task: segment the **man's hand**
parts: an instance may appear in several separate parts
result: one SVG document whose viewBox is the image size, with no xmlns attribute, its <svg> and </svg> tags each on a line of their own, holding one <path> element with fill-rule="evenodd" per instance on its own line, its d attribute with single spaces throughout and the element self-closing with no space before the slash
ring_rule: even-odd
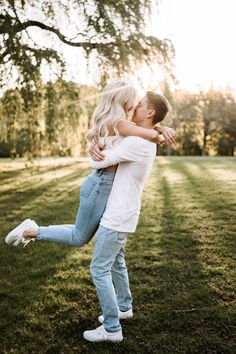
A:
<svg viewBox="0 0 236 354">
<path fill-rule="evenodd" d="M 175 144 L 176 140 L 175 141 L 176 134 L 175 130 L 166 126 L 155 125 L 154 128 L 156 130 L 165 137 L 165 141 L 164 145 L 168 145 Z"/>
<path fill-rule="evenodd" d="M 106 144 L 94 144 L 90 149 L 89 154 L 90 152 L 91 158 L 95 161 L 103 161 L 105 159 L 105 155 L 102 152 L 103 149 L 105 148 Z"/>
</svg>

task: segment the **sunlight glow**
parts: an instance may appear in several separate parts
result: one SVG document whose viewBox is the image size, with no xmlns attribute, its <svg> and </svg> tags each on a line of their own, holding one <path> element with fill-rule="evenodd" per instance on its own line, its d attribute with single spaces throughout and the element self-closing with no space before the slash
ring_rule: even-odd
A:
<svg viewBox="0 0 236 354">
<path fill-rule="evenodd" d="M 167 0 L 159 2 L 159 13 L 154 14 L 147 32 L 160 38 L 167 38 L 171 39 L 175 46 L 176 50 L 176 75 L 180 82 L 180 87 L 193 91 L 197 89 L 201 89 L 206 90 L 212 86 L 216 88 L 225 88 L 230 87 L 236 90 L 235 70 L 236 56 L 235 38 L 236 28 L 235 16 L 236 10 L 236 2 L 233 0 L 177 0 Z"/>
<path fill-rule="evenodd" d="M 157 9 L 154 10 L 146 30 L 147 34 L 155 36 L 160 39 L 166 38 L 171 39 L 176 49 L 175 70 L 174 74 L 179 82 L 179 88 L 191 91 L 207 90 L 211 87 L 218 89 L 231 89 L 236 92 L 235 66 L 236 60 L 236 48 L 235 44 L 236 23 L 235 19 L 236 7 L 236 0 L 160 0 Z M 87 63 L 81 48 L 74 48 L 55 40 L 55 37 L 33 27 L 28 30 L 30 36 L 40 45 L 48 47 L 54 40 L 54 48 L 60 51 L 63 55 L 67 63 L 68 69 L 65 79 L 84 84 L 93 85 L 99 82 L 99 72 L 95 55 L 91 55 Z M 157 64 L 153 63 L 152 70 L 145 65 L 136 71 L 136 77 L 132 80 L 138 83 L 140 94 L 148 89 L 154 89 L 158 91 L 160 82 L 165 78 L 163 71 L 158 68 Z M 54 80 L 56 77 L 52 69 L 42 66 L 42 74 L 44 81 Z M 15 82 L 15 76 L 11 80 Z M 9 86 L 13 86 L 10 80 Z"/>
</svg>

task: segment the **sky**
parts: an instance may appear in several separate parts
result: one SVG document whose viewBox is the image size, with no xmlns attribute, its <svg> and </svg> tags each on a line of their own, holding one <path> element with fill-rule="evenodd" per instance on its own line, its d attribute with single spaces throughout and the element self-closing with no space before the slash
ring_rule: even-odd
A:
<svg viewBox="0 0 236 354">
<path fill-rule="evenodd" d="M 194 92 L 201 90 L 205 91 L 212 87 L 216 89 L 225 89 L 229 88 L 236 93 L 236 41 L 235 37 L 236 33 L 236 0 L 159 0 L 158 10 L 154 11 L 148 23 L 146 33 L 157 37 L 161 39 L 166 38 L 172 40 L 176 50 L 176 56 L 174 61 L 175 67 L 174 73 L 179 82 L 178 87 L 184 89 Z M 97 79 L 96 72 L 92 69 L 90 75 L 86 70 L 86 64 L 82 60 L 77 48 L 70 48 L 66 47 L 64 54 L 71 67 L 70 73 L 73 79 L 80 82 L 91 84 Z M 157 79 L 163 79 L 161 72 L 154 69 L 154 75 L 147 67 L 143 66 L 139 73 L 142 81 L 142 86 L 143 90 L 155 88 Z M 91 68 L 96 67 L 92 58 L 89 67 Z"/>
<path fill-rule="evenodd" d="M 176 77 L 178 78 L 180 87 L 192 91 L 200 89 L 206 90 L 211 87 L 222 89 L 230 87 L 236 92 L 236 22 L 235 18 L 236 14 L 236 0 L 160 0 L 158 12 L 154 14 L 148 30 L 148 32 L 155 35 L 160 38 L 167 38 L 171 39 L 176 49 L 175 68 Z"/>
<path fill-rule="evenodd" d="M 176 52 L 176 56 L 174 61 L 175 67 L 174 73 L 179 82 L 178 88 L 194 92 L 201 90 L 205 91 L 212 87 L 216 89 L 225 89 L 229 88 L 236 94 L 236 20 L 236 0 L 159 0 L 159 5 L 153 13 L 147 24 L 146 33 L 157 37 L 160 39 L 167 38 L 173 41 Z M 96 64 L 92 55 L 89 63 L 85 62 L 82 49 L 68 46 L 57 41 L 69 66 L 69 71 L 66 78 L 80 83 L 93 84 L 99 81 L 99 77 L 96 71 Z M 144 66 L 137 74 L 142 80 L 141 90 L 154 89 L 157 87 L 157 82 L 164 78 L 162 73 L 154 66 L 154 72 Z M 33 26 L 29 31 L 38 44 L 49 45 L 51 40 L 46 31 L 40 31 Z M 53 80 L 53 75 L 47 67 L 42 70 L 45 81 Z M 138 84 L 134 77 L 131 79 Z"/>
</svg>

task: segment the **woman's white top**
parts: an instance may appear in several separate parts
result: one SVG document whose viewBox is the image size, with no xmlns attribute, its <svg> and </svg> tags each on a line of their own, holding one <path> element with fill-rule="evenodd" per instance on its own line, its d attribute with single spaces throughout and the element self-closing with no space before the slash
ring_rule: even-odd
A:
<svg viewBox="0 0 236 354">
<path fill-rule="evenodd" d="M 112 149 L 115 145 L 124 139 L 124 137 L 119 135 L 115 136 L 101 137 L 99 137 L 99 143 L 102 144 L 106 144 L 105 150 L 104 151 L 108 149 Z"/>
<path fill-rule="evenodd" d="M 151 170 L 156 154 L 156 144 L 139 137 L 129 136 L 131 137 L 110 137 L 106 138 L 106 149 L 104 150 L 105 160 L 101 161 L 95 161 L 91 160 L 90 166 L 95 169 L 101 169 L 113 165 L 119 164 L 105 211 L 101 220 L 100 224 L 109 229 L 121 232 L 135 232 L 141 207 L 141 195 L 145 181 Z"/>
</svg>

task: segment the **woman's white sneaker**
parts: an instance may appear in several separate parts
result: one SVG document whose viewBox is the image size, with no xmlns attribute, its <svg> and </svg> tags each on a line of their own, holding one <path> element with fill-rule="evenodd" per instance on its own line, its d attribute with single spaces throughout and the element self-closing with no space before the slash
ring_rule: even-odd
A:
<svg viewBox="0 0 236 354">
<path fill-rule="evenodd" d="M 115 342 L 119 342 L 123 340 L 122 330 L 112 333 L 106 331 L 103 325 L 102 325 L 94 330 L 89 330 L 84 332 L 83 335 L 84 338 L 89 341 L 94 342 L 108 341 Z"/>
<path fill-rule="evenodd" d="M 123 312 L 119 310 L 118 311 L 118 315 L 119 319 L 128 319 L 133 317 L 133 315 L 132 308 L 127 311 Z M 101 315 L 98 317 L 98 321 L 101 323 L 105 322 L 104 321 L 104 317 L 105 316 Z"/>
<path fill-rule="evenodd" d="M 5 239 L 5 242 L 9 245 L 17 246 L 22 243 L 23 245 L 24 243 L 24 248 L 30 241 L 34 241 L 36 239 L 31 238 L 27 239 L 24 238 L 23 233 L 25 230 L 30 229 L 37 229 L 38 231 L 38 227 L 39 227 L 36 222 L 30 219 L 26 219 L 8 234 Z"/>
</svg>

